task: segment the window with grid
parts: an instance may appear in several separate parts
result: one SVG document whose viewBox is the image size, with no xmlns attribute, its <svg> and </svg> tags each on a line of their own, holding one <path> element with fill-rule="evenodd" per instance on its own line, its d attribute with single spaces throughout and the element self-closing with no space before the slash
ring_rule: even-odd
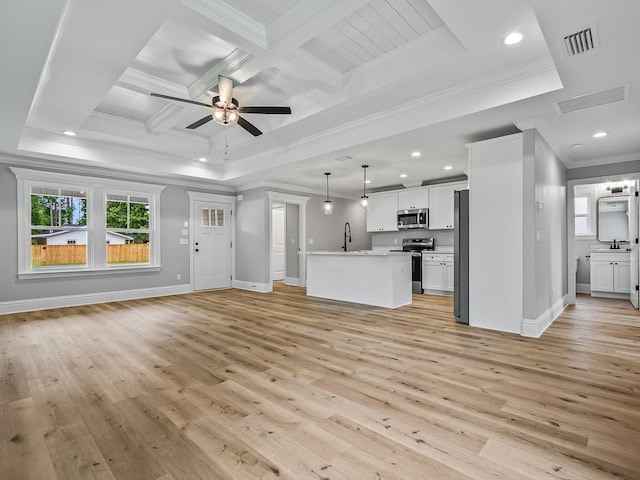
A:
<svg viewBox="0 0 640 480">
<path fill-rule="evenodd" d="M 18 278 L 28 278 L 60 274 L 66 276 L 145 268 L 160 268 L 159 227 L 159 199 L 164 186 L 41 171 L 10 167 L 17 179 L 18 201 Z"/>
<path fill-rule="evenodd" d="M 150 217 L 150 200 L 149 196 L 120 193 L 106 193 L 106 265 L 123 264 L 148 264 L 150 260 L 150 244 L 151 240 Z"/>
<path fill-rule="evenodd" d="M 40 185 L 32 185 L 30 189 L 30 259 L 31 267 L 35 269 L 49 268 L 60 266 L 87 266 L 87 243 L 88 239 L 87 216 L 87 187 L 55 187 Z"/>
</svg>

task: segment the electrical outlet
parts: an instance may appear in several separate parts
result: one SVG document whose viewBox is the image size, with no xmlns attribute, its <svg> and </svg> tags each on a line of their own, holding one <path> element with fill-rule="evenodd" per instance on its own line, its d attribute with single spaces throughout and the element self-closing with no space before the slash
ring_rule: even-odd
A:
<svg viewBox="0 0 640 480">
<path fill-rule="evenodd" d="M 313 239 L 311 238 L 309 238 L 308 242 L 311 246 L 313 243 Z"/>
<path fill-rule="evenodd" d="M 177 274 L 176 277 L 177 280 L 181 280 L 181 274 Z"/>
<path fill-rule="evenodd" d="M 394 238 L 394 245 L 397 245 L 398 243 L 398 239 L 396 238 Z"/>
</svg>

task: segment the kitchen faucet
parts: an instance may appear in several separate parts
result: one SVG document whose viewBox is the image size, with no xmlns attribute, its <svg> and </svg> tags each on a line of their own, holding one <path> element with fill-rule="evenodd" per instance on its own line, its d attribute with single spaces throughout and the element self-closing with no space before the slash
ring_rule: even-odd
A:
<svg viewBox="0 0 640 480">
<path fill-rule="evenodd" d="M 342 247 L 342 248 L 346 253 L 347 249 L 347 240 L 352 243 L 351 230 L 349 222 L 346 222 L 344 228 L 344 243 Z"/>
</svg>

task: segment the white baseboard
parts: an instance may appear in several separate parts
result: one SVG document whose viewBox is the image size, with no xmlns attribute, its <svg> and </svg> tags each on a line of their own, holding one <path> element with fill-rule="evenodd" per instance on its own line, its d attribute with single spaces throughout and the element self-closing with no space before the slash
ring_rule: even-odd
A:
<svg viewBox="0 0 640 480">
<path fill-rule="evenodd" d="M 539 338 L 544 332 L 562 312 L 568 304 L 568 295 L 565 295 L 551 306 L 536 319 L 523 319 L 521 323 L 521 335 L 526 337 Z"/>
<path fill-rule="evenodd" d="M 591 292 L 590 292 L 592 297 L 608 298 L 615 299 L 630 299 L 630 293 L 625 293 L 605 292 L 593 291 Z"/>
<path fill-rule="evenodd" d="M 299 278 L 289 277 L 285 277 L 284 280 L 284 284 L 292 286 L 301 286 Z"/>
<path fill-rule="evenodd" d="M 590 284 L 576 283 L 576 293 L 584 293 L 588 294 L 592 292 L 591 291 Z"/>
<path fill-rule="evenodd" d="M 189 284 L 183 284 L 181 285 L 107 292 L 51 297 L 0 302 L 0 315 L 23 312 L 82 305 L 156 297 L 189 293 L 193 291 Z"/>
<path fill-rule="evenodd" d="M 243 281 L 237 280 L 233 280 L 232 287 L 234 288 L 262 293 L 269 293 L 273 291 L 273 287 L 272 283 L 262 283 Z"/>
</svg>

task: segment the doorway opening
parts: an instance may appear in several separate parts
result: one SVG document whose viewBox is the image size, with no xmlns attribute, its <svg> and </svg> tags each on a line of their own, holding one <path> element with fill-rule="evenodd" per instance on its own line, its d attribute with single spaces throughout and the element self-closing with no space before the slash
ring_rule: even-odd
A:
<svg viewBox="0 0 640 480">
<path fill-rule="evenodd" d="M 268 191 L 269 203 L 269 235 L 270 243 L 269 270 L 272 281 L 283 281 L 286 285 L 301 286 L 306 286 L 306 204 L 310 197 Z"/>
<path fill-rule="evenodd" d="M 569 181 L 567 191 L 568 209 L 568 240 L 567 244 L 568 260 L 568 283 L 569 303 L 575 303 L 576 295 L 629 300 L 635 309 L 639 306 L 638 288 L 640 274 L 638 244 L 640 217 L 640 210 L 638 204 L 638 195 L 640 174 L 593 178 Z"/>
</svg>

